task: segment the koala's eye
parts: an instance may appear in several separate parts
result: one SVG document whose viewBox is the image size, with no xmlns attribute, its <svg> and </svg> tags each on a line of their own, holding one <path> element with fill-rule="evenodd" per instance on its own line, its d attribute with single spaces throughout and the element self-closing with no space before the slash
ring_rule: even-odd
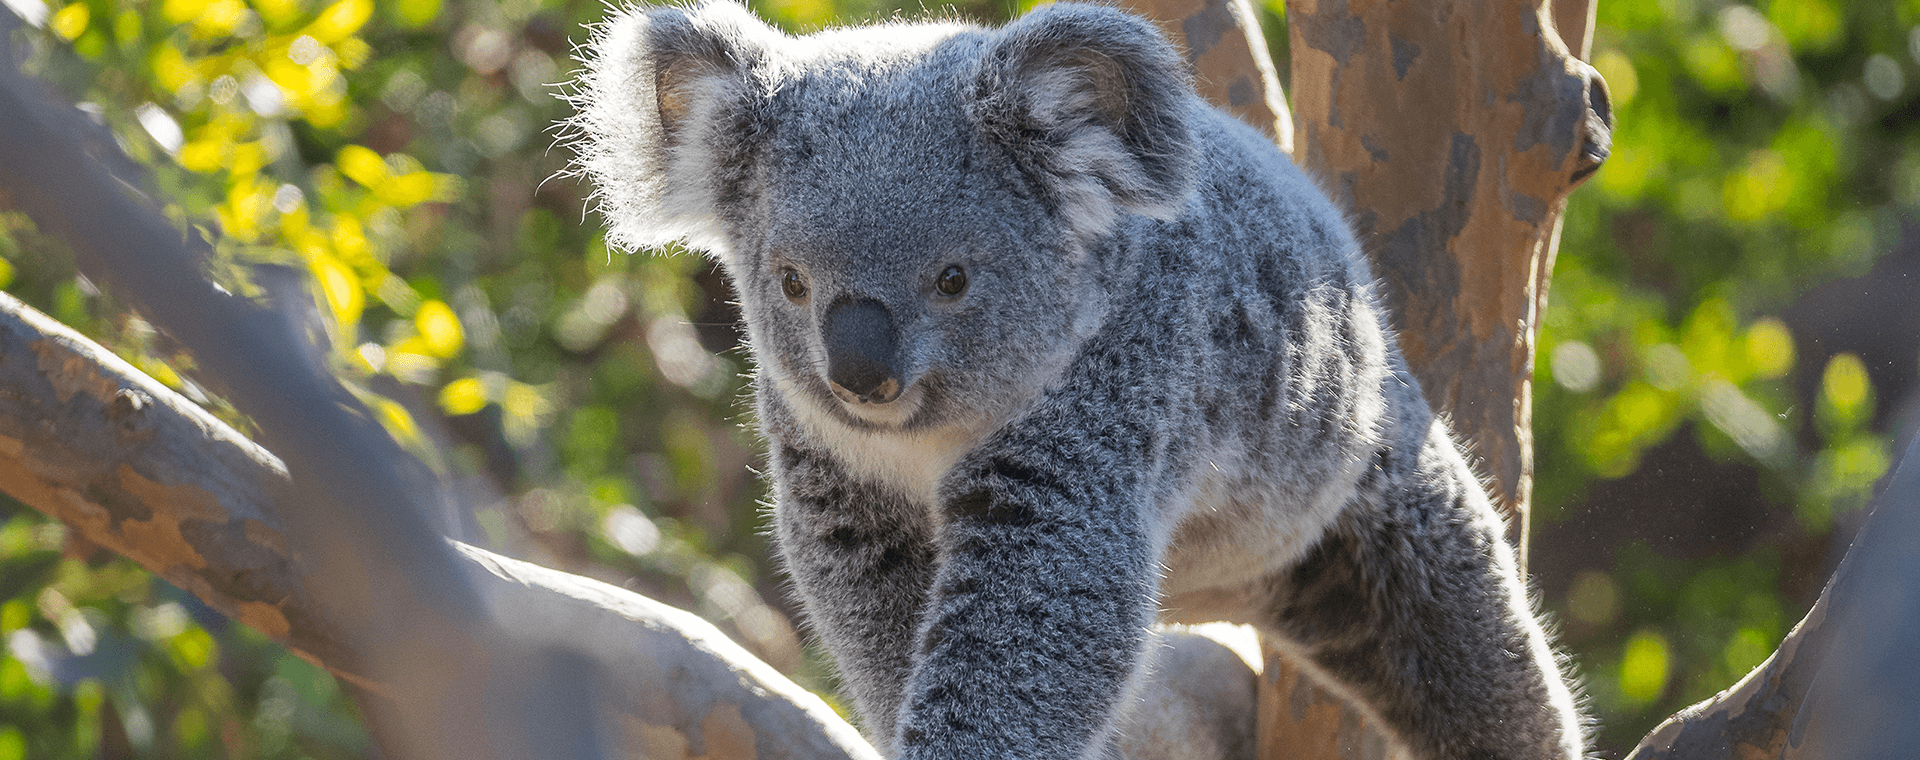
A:
<svg viewBox="0 0 1920 760">
<path fill-rule="evenodd" d="M 808 285 L 799 273 L 794 268 L 783 268 L 781 272 L 781 285 L 783 293 L 791 300 L 796 302 L 805 299 L 808 294 Z"/>
<path fill-rule="evenodd" d="M 968 283 L 967 276 L 964 268 L 958 265 L 950 265 L 943 270 L 936 280 L 935 285 L 938 292 L 947 296 L 956 296 L 964 291 Z"/>
</svg>

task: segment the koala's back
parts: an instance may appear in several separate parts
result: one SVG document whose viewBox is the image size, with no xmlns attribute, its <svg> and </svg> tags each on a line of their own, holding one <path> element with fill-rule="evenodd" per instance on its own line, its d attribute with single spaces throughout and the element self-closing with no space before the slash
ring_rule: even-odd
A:
<svg viewBox="0 0 1920 760">
<path fill-rule="evenodd" d="M 1221 595 L 1295 561 L 1340 513 L 1378 450 L 1403 431 L 1395 410 L 1423 403 L 1391 346 L 1366 262 L 1342 215 L 1291 161 L 1255 130 L 1196 100 L 1192 122 L 1199 151 L 1198 181 L 1180 215 L 1170 220 L 1132 219 L 1115 244 L 1134 248 L 1142 269 L 1134 296 L 1119 298 L 1107 328 L 1121 341 L 1137 341 L 1186 356 L 1150 382 L 1192 389 L 1180 435 L 1191 441 L 1187 477 L 1162 509 L 1181 511 L 1168 557 L 1167 610 L 1177 618 L 1197 620 L 1233 617 L 1242 601 Z"/>
</svg>

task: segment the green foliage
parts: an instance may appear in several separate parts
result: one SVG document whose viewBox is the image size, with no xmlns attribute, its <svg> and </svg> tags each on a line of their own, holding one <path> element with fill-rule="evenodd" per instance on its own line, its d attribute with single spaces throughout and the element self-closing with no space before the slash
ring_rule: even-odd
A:
<svg viewBox="0 0 1920 760">
<path fill-rule="evenodd" d="M 1793 547 L 1824 546 L 1838 514 L 1860 507 L 1891 460 L 1884 433 L 1872 429 L 1873 390 L 1857 356 L 1828 357 L 1800 345 L 1774 315 L 1811 283 L 1862 274 L 1899 234 L 1897 219 L 1914 212 L 1920 136 L 1899 114 L 1914 106 L 1916 6 L 1775 0 L 1754 5 L 1688 0 L 1601 0 L 1592 60 L 1611 85 L 1618 127 L 1613 158 L 1570 203 L 1541 344 L 1536 401 L 1537 515 L 1546 522 L 1582 499 L 1596 481 L 1634 474 L 1648 450 L 1689 429 L 1709 456 L 1758 469 L 1773 510 L 1789 512 Z M 1641 548 L 1620 553 L 1615 566 L 1582 573 L 1565 600 L 1568 632 L 1602 719 L 1604 745 L 1616 751 L 1629 747 L 1659 719 L 1730 684 L 1769 654 L 1811 600 L 1807 587 L 1790 588 L 1780 556 L 1764 547 L 1747 556 L 1670 559 Z M 1818 400 L 1811 408 L 1795 397 L 1794 379 L 1817 378 Z"/>
<path fill-rule="evenodd" d="M 829 683 L 800 653 L 760 537 L 754 441 L 740 429 L 743 366 L 723 285 L 699 257 L 609 253 L 577 183 L 561 176 L 566 148 L 549 149 L 548 125 L 567 114 L 550 86 L 569 77 L 571 47 L 604 9 L 600 0 L 396 0 L 83 0 L 51 8 L 18 38 L 32 69 L 89 103 L 153 171 L 156 190 L 183 231 L 218 231 L 217 275 L 241 293 L 262 264 L 303 269 L 329 326 L 332 361 L 403 441 L 452 451 L 431 461 L 484 497 L 472 517 L 478 538 L 558 567 L 613 578 L 718 621 L 750 648 L 817 687 Z M 1603 481 L 1639 472 L 1649 450 L 1688 430 L 1712 457 L 1756 469 L 1808 544 L 1818 546 L 1890 462 L 1862 360 L 1810 351 L 1773 314 L 1811 283 L 1866 271 L 1920 196 L 1920 144 L 1911 125 L 1920 4 L 1601 0 L 1593 61 L 1611 84 L 1619 125 L 1613 158 L 1569 206 L 1538 362 L 1536 513 L 1549 524 Z M 67 540 L 40 515 L 0 498 L 0 759 L 96 757 L 360 757 L 367 739 L 330 676 L 118 559 Z M 1612 749 L 1628 746 L 1662 717 L 1731 683 L 1772 650 L 1810 596 L 1788 585 L 1789 550 L 1678 559 L 1630 546 L 1608 566 L 1581 570 L 1557 607 Z M 0 286 L 110 345 L 157 379 L 220 408 L 178 371 L 167 344 L 72 271 L 70 256 L 18 214 L 0 212 Z M 757 10 L 795 30 L 894 12 L 876 0 L 765 0 Z M 973 0 L 955 9 L 968 17 L 1005 18 L 1029 2 Z M 1286 25 L 1273 1 L 1262 18 L 1284 74 Z M 1815 403 L 1796 401 L 1794 379 L 1814 379 Z"/>
</svg>

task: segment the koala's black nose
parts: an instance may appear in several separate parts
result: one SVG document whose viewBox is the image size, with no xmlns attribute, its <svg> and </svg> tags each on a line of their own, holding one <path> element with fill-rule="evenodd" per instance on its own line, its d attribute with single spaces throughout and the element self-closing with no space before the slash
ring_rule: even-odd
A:
<svg viewBox="0 0 1920 760">
<path fill-rule="evenodd" d="M 897 365 L 898 337 L 890 311 L 880 302 L 870 299 L 839 301 L 828 308 L 823 321 L 822 332 L 827 355 L 827 377 L 842 397 L 866 403 L 888 403 L 898 397 L 902 389 Z"/>
</svg>

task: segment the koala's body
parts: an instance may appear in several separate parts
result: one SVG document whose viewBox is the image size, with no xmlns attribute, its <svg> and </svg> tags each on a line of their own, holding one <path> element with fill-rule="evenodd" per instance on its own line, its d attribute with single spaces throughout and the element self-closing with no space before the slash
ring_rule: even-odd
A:
<svg viewBox="0 0 1920 760">
<path fill-rule="evenodd" d="M 770 448 L 777 545 L 813 625 L 837 661 L 867 731 L 881 750 L 899 758 L 1094 758 L 1106 756 L 1145 665 L 1154 621 L 1228 620 L 1254 625 L 1378 718 L 1417 758 L 1576 758 L 1582 742 L 1574 705 L 1518 580 L 1499 517 L 1393 346 L 1369 270 L 1339 211 L 1264 137 L 1199 101 L 1174 50 L 1148 23 L 1111 9 L 1063 4 L 1042 8 L 999 30 L 956 24 L 893 24 L 788 37 L 721 0 L 694 7 L 624 11 L 600 31 L 577 96 L 584 171 L 597 183 L 612 242 L 629 248 L 683 240 L 717 258 L 737 288 L 756 365 L 756 415 Z"/>
</svg>

